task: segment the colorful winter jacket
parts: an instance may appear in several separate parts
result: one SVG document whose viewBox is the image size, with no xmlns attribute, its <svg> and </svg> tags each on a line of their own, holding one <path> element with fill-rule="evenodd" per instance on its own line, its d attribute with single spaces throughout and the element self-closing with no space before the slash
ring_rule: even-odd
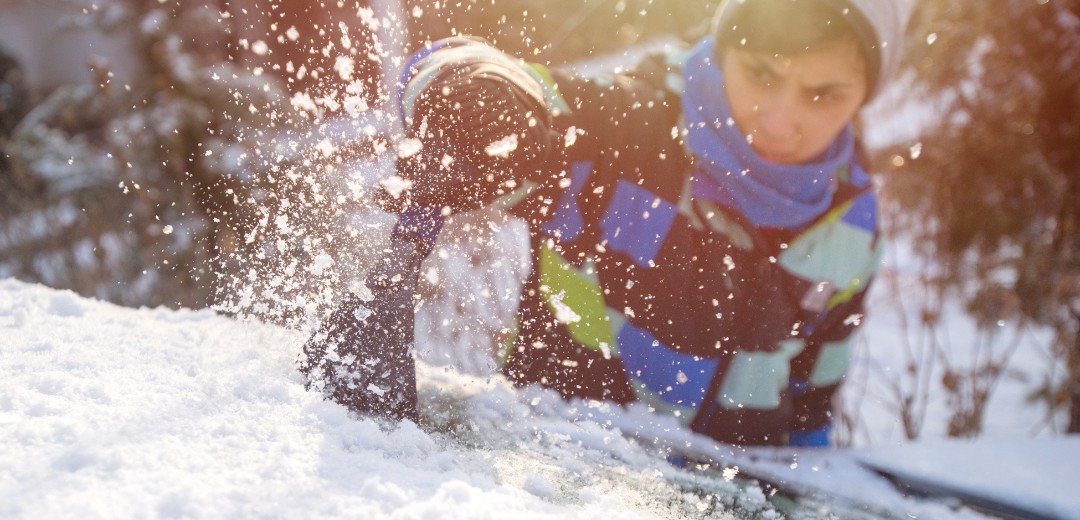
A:
<svg viewBox="0 0 1080 520">
<path fill-rule="evenodd" d="M 505 376 L 519 384 L 537 383 L 559 391 L 563 396 L 619 402 L 643 401 L 658 413 L 671 414 L 695 431 L 735 444 L 827 445 L 833 410 L 832 399 L 847 372 L 853 333 L 863 317 L 863 300 L 880 259 L 875 197 L 870 180 L 849 149 L 830 178 L 835 179 L 831 201 L 812 221 L 795 229 L 754 226 L 739 212 L 695 193 L 692 179 L 702 174 L 697 155 L 691 151 L 683 105 L 685 51 L 649 57 L 631 72 L 592 77 L 518 62 L 480 44 L 423 51 L 414 57 L 402 95 L 405 111 L 435 70 L 483 58 L 523 69 L 542 86 L 559 138 L 565 141 L 564 155 L 540 172 L 520 172 L 520 189 L 502 201 L 530 224 L 533 264 L 522 293 L 517 334 L 503 359 Z"/>
</svg>

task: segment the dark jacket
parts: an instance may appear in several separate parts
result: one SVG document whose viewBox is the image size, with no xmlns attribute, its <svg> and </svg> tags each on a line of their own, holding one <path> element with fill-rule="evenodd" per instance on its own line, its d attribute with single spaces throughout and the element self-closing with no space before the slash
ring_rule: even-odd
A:
<svg viewBox="0 0 1080 520">
<path fill-rule="evenodd" d="M 672 414 L 697 431 L 734 444 L 822 444 L 831 422 L 832 399 L 848 366 L 852 333 L 861 320 L 864 298 L 880 256 L 875 199 L 869 179 L 853 159 L 837 172 L 840 183 L 831 207 L 809 226 L 798 231 L 753 228 L 737 213 L 691 196 L 688 183 L 696 168 L 685 143 L 681 113 L 680 54 L 649 57 L 631 72 L 593 78 L 504 60 L 507 67 L 518 67 L 543 87 L 555 134 L 566 145 L 538 171 L 515 171 L 517 191 L 500 201 L 531 225 L 533 265 L 522 295 L 517 334 L 502 360 L 506 376 L 519 384 L 538 383 L 572 397 L 620 402 L 645 401 L 659 413 Z M 472 53 L 490 60 L 493 49 L 479 45 L 434 51 L 417 62 L 404 96 L 426 87 L 434 69 L 467 65 Z"/>
</svg>

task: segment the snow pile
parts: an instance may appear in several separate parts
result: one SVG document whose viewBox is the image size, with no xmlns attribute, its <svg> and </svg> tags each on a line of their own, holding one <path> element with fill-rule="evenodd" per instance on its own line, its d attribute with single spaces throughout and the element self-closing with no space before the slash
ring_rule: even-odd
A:
<svg viewBox="0 0 1080 520">
<path fill-rule="evenodd" d="M 243 517 L 460 518 L 673 518 L 698 515 L 710 507 L 708 498 L 684 492 L 664 478 L 676 471 L 595 423 L 576 424 L 557 418 L 534 417 L 532 409 L 551 400 L 544 393 L 519 398 L 499 382 L 471 383 L 438 369 L 422 375 L 421 399 L 427 402 L 423 430 L 408 422 L 394 429 L 349 417 L 342 408 L 305 391 L 292 363 L 304 336 L 285 329 L 236 322 L 207 311 L 132 310 L 80 298 L 72 294 L 6 280 L 0 282 L 0 512 L 3 518 L 239 518 Z M 454 397 L 451 392 L 477 394 Z"/>
<path fill-rule="evenodd" d="M 388 425 L 349 416 L 344 409 L 305 391 L 293 363 L 305 336 L 289 329 L 238 321 L 209 312 L 124 308 L 13 280 L 0 280 L 0 454 L 0 518 L 244 518 L 248 517 L 461 518 L 783 518 L 761 489 L 736 479 L 741 470 L 693 472 L 670 465 L 654 447 L 695 447 L 728 462 L 774 470 L 773 477 L 814 488 L 828 487 L 850 502 L 868 499 L 878 506 L 923 518 L 984 518 L 968 509 L 908 499 L 857 467 L 858 452 L 768 452 L 756 462 L 754 453 L 738 453 L 675 429 L 673 423 L 638 406 L 624 409 L 597 402 L 564 402 L 552 393 L 534 387 L 515 391 L 499 375 L 476 380 L 449 368 L 420 363 L 421 424 Z M 963 471 L 963 460 L 1002 461 L 968 469 L 966 475 L 985 489 L 1011 487 L 1021 497 L 1027 487 L 1042 486 L 1032 501 L 1067 495 L 1065 487 L 1077 481 L 1075 466 L 1027 466 L 1029 444 L 973 444 L 958 457 L 922 457 Z M 1079 513 L 1076 502 L 1057 502 L 1067 516 Z M 939 463 L 918 468 L 925 474 L 943 473 Z M 803 518 L 819 518 L 820 510 L 803 509 Z M 817 504 L 829 508 L 828 497 Z"/>
</svg>

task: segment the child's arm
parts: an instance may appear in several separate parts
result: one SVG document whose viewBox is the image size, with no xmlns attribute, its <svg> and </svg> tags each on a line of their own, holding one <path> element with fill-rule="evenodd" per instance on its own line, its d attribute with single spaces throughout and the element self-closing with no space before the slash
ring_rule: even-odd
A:
<svg viewBox="0 0 1080 520">
<path fill-rule="evenodd" d="M 418 419 L 413 349 L 415 289 L 420 262 L 428 255 L 442 223 L 444 206 L 457 211 L 483 205 L 512 187 L 504 173 L 519 172 L 547 160 L 550 117 L 538 84 L 510 58 L 473 40 L 443 41 L 447 48 L 409 70 L 416 77 L 403 81 L 401 93 L 403 120 L 412 143 L 404 143 L 397 169 L 399 184 L 412 185 L 401 191 L 384 189 L 381 203 L 401 215 L 388 246 L 365 282 L 371 296 L 348 295 L 303 347 L 300 365 L 309 389 L 321 391 L 327 398 L 361 414 L 394 419 Z M 415 153 L 407 153 L 408 146 L 419 146 Z M 472 53 L 460 56 L 460 47 Z"/>
<path fill-rule="evenodd" d="M 399 213 L 412 206 L 447 208 L 453 211 L 473 210 L 515 190 L 525 178 L 536 177 L 537 171 L 558 160 L 552 128 L 552 112 L 539 75 L 530 66 L 491 47 L 479 40 L 458 37 L 440 41 L 414 55 L 399 87 L 399 106 L 407 140 L 402 146 L 407 150 L 398 157 L 396 183 L 403 179 L 406 189 L 399 191 L 384 189 L 379 200 L 388 211 Z"/>
</svg>

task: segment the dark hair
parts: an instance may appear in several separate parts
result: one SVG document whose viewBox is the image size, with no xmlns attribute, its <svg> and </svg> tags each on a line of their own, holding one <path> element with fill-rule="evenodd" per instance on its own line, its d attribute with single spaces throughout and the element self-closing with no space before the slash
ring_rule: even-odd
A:
<svg viewBox="0 0 1080 520">
<path fill-rule="evenodd" d="M 868 83 L 872 83 L 880 66 L 876 40 L 872 29 L 860 11 L 851 7 L 847 0 L 727 0 L 726 5 L 721 6 L 714 21 L 713 32 L 718 57 L 728 47 L 735 47 L 754 52 L 787 55 L 796 54 L 838 42 L 849 40 L 856 45 L 866 62 Z"/>
</svg>

